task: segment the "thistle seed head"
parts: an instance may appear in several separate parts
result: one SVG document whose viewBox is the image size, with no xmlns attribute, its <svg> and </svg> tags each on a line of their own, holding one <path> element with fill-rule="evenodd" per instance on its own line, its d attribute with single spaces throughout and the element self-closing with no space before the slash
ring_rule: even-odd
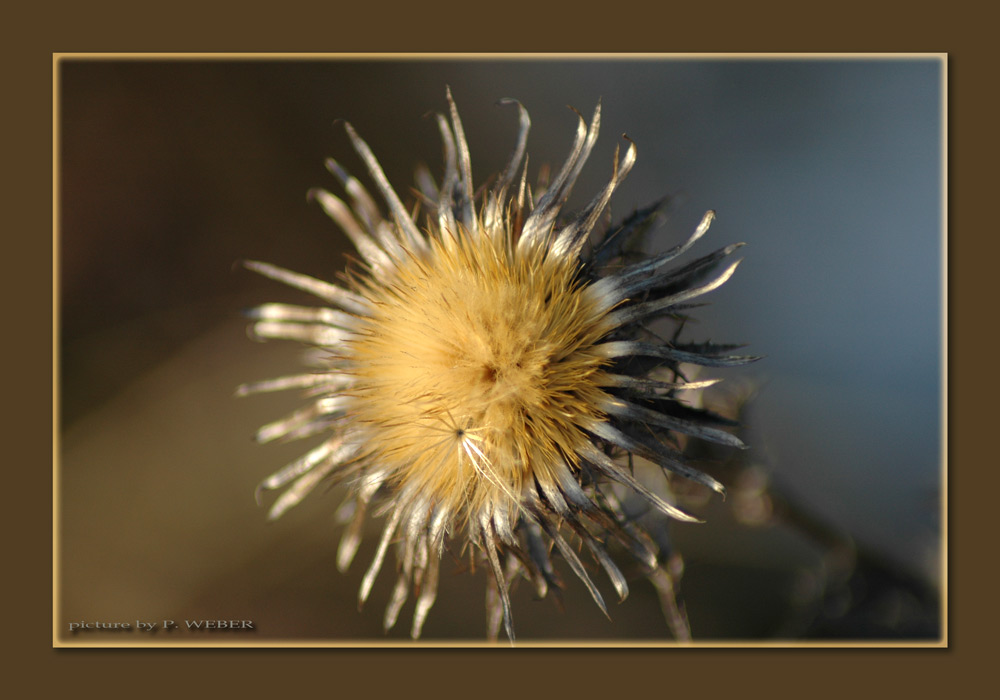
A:
<svg viewBox="0 0 1000 700">
<path fill-rule="evenodd" d="M 467 549 L 492 572 L 487 601 L 488 634 L 495 638 L 501 621 L 513 640 L 509 588 L 518 577 L 529 579 L 540 597 L 561 584 L 553 560 L 557 552 L 607 613 L 603 599 L 576 551 L 581 543 L 605 571 L 622 600 L 629 586 L 607 548 L 612 539 L 628 551 L 660 591 L 669 586 L 657 543 L 625 514 L 612 483 L 620 484 L 671 518 L 695 520 L 636 480 L 621 460 L 633 454 L 722 493 L 719 482 L 688 464 L 676 445 L 688 436 L 742 448 L 711 414 L 680 403 L 681 393 L 712 383 L 687 381 L 683 365 L 724 366 L 744 364 L 757 358 L 729 354 L 735 346 L 654 342 L 644 323 L 681 312 L 687 302 L 723 284 L 737 266 L 728 259 L 737 246 L 724 248 L 678 269 L 662 269 L 705 233 L 714 215 L 710 211 L 688 241 L 664 253 L 626 265 L 623 244 L 648 226 L 660 205 L 642 210 L 591 240 L 613 192 L 635 164 L 635 144 L 615 156 L 608 185 L 576 216 L 564 220 L 563 208 L 599 133 L 600 104 L 588 126 L 581 116 L 569 157 L 546 188 L 531 190 L 523 165 L 530 120 L 518 102 L 520 129 L 510 162 L 481 200 L 474 202 L 469 151 L 455 104 L 448 92 L 449 117 L 437 116 L 445 152 L 445 173 L 439 187 L 427 175 L 417 178 L 429 213 L 421 228 L 394 191 L 370 149 L 349 124 L 346 129 L 388 211 L 385 215 L 365 187 L 333 160 L 328 162 L 347 199 L 319 190 L 312 194 L 356 245 L 363 262 L 343 287 L 258 262 L 246 263 L 254 271 L 312 293 L 330 305 L 312 308 L 270 303 L 251 312 L 257 337 L 299 340 L 327 351 L 317 371 L 246 385 L 238 393 L 305 388 L 311 401 L 305 408 L 257 431 L 260 442 L 323 435 L 319 446 L 262 482 L 260 490 L 285 489 L 270 510 L 276 518 L 324 480 L 349 482 L 353 511 L 338 552 L 338 567 L 346 570 L 357 550 L 368 505 L 378 502 L 386 520 L 375 556 L 362 581 L 359 600 L 366 600 L 391 544 L 396 546 L 398 577 L 385 614 L 385 628 L 392 627 L 412 590 L 417 595 L 411 635 L 417 638 L 436 595 L 439 564 L 446 547 Z"/>
<path fill-rule="evenodd" d="M 350 365 L 356 409 L 352 417 L 359 429 L 367 432 L 365 459 L 391 464 L 390 483 L 398 491 L 429 495 L 464 528 L 485 512 L 498 519 L 501 532 L 513 532 L 520 516 L 520 494 L 534 478 L 554 482 L 551 466 L 567 459 L 577 468 L 582 424 L 601 418 L 599 372 L 609 361 L 592 348 L 607 332 L 606 315 L 578 283 L 576 262 L 548 256 L 537 246 L 519 253 L 509 247 L 501 233 L 470 238 L 461 226 L 451 245 L 432 238 L 427 257 L 412 259 L 396 270 L 391 284 L 367 284 L 362 295 L 371 302 L 372 314 L 358 321 L 355 338 L 345 341 L 342 356 Z"/>
</svg>

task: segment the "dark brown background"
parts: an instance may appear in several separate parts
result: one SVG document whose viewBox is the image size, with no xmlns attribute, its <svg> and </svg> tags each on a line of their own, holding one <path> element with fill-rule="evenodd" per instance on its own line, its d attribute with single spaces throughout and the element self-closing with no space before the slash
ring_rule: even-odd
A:
<svg viewBox="0 0 1000 700">
<path fill-rule="evenodd" d="M 249 497 L 255 484 L 308 446 L 255 447 L 248 438 L 256 427 L 298 404 L 296 396 L 231 398 L 238 382 L 295 372 L 302 350 L 296 346 L 248 343 L 239 309 L 274 300 L 312 301 L 234 266 L 239 258 L 264 260 L 326 279 L 344 266 L 344 237 L 303 194 L 314 185 L 336 186 L 320 164 L 329 153 L 359 174 L 360 166 L 334 118 L 348 117 L 363 134 L 404 196 L 417 160 L 439 170 L 440 148 L 431 112 L 444 108 L 444 85 L 451 85 L 466 126 L 477 182 L 504 165 L 515 132 L 515 115 L 493 103 L 512 94 L 531 112 L 530 163 L 561 163 L 576 122 L 566 103 L 588 112 L 603 99 L 602 136 L 570 203 L 581 207 L 607 180 L 616 136 L 626 131 L 639 147 L 639 163 L 611 206 L 619 217 L 667 192 L 679 198 L 667 222 L 647 243 L 661 250 L 681 240 L 709 207 L 720 216 L 700 254 L 736 240 L 747 241 L 746 262 L 686 332 L 693 340 L 743 341 L 767 359 L 746 370 L 708 373 L 757 391 L 747 416 L 748 465 L 760 469 L 809 512 L 870 550 L 874 558 L 934 586 L 939 578 L 939 332 L 941 62 L 925 59 L 710 60 L 142 61 L 65 59 L 60 66 L 61 620 L 254 619 L 257 639 L 384 639 L 379 622 L 393 576 L 381 576 L 368 609 L 357 614 L 354 593 L 376 543 L 379 521 L 371 521 L 367 543 L 347 577 L 332 569 L 339 493 L 320 495 L 272 525 Z M 862 622 L 850 610 L 867 591 L 821 600 L 829 554 L 792 528 L 741 528 L 732 517 L 736 496 L 704 512 L 708 525 L 671 527 L 687 566 L 682 590 L 696 639 L 907 639 L 937 636 L 934 610 L 918 610 L 905 595 L 869 603 Z M 669 639 L 653 590 L 639 579 L 608 623 L 579 586 L 569 581 L 565 614 L 521 589 L 514 598 L 519 639 Z M 424 631 L 427 640 L 483 638 L 483 585 L 446 563 L 441 597 Z M 66 641 L 102 640 L 102 632 Z M 406 638 L 406 624 L 388 638 Z M 196 641 L 177 632 L 170 641 Z"/>
<path fill-rule="evenodd" d="M 710 22 L 690 7 L 666 7 L 660 21 L 636 23 L 623 13 L 628 28 L 610 41 L 604 24 L 580 33 L 577 15 L 540 16 L 527 28 L 519 11 L 491 15 L 485 48 L 579 49 L 583 45 L 625 49 L 825 49 L 919 48 L 950 51 L 952 225 L 951 260 L 952 396 L 950 450 L 952 461 L 971 465 L 968 479 L 951 476 L 951 557 L 956 574 L 949 590 L 952 650 L 946 653 L 880 652 L 777 653 L 715 652 L 588 652 L 586 659 L 609 673 L 581 672 L 581 651 L 506 656 L 504 666 L 534 685 L 607 692 L 703 689 L 708 679 L 717 692 L 742 692 L 747 689 L 808 688 L 816 697 L 835 696 L 864 684 L 875 690 L 890 687 L 919 697 L 939 694 L 958 677 L 975 682 L 994 632 L 981 607 L 993 587 L 981 552 L 990 550 L 993 533 L 982 525 L 995 491 L 995 475 L 974 467 L 991 461 L 974 436 L 986 434 L 991 374 L 985 372 L 970 333 L 975 315 L 986 311 L 988 296 L 980 292 L 996 246 L 984 214 L 993 189 L 984 141 L 992 114 L 985 102 L 992 48 L 983 35 L 989 25 L 955 5 L 948 14 L 906 15 L 906 38 L 888 39 L 899 26 L 900 14 L 864 3 L 828 14 L 823 22 L 803 25 L 795 11 L 773 13 L 780 21 L 762 23 L 759 6 L 709 10 Z M 137 687 L 153 676 L 182 672 L 207 687 L 270 690 L 284 687 L 289 679 L 335 681 L 340 691 L 370 690 L 376 673 L 386 691 L 418 684 L 438 685 L 446 667 L 448 682 L 485 690 L 479 680 L 497 667 L 493 655 L 442 653 L 308 652 L 266 654 L 267 672 L 261 673 L 262 653 L 127 654 L 107 652 L 48 651 L 49 627 L 37 619 L 50 603 L 47 468 L 37 456 L 49 409 L 49 395 L 38 391 L 37 377 L 48 374 L 50 240 L 43 234 L 26 242 L 31 265 L 10 271 L 11 286 L 39 300 L 11 310 L 28 340 L 10 349 L 14 363 L 30 371 L 12 382 L 24 416 L 31 419 L 27 439 L 14 444 L 14 488 L 28 496 L 7 510 L 28 528 L 9 545 L 28 575 L 14 581 L 14 597 L 26 605 L 13 607 L 10 626 L 29 638 L 14 662 L 38 683 L 67 690 L 86 684 Z M 239 49 L 247 46 L 247 25 L 226 39 L 218 31 L 233 27 L 233 15 L 200 8 L 200 21 L 192 24 L 187 13 L 150 16 L 137 36 L 132 14 L 114 15 L 92 5 L 53 17 L 49 7 L 28 13 L 19 8 L 13 47 L 27 60 L 7 65 L 12 94 L 23 98 L 22 108 L 9 112 L 10 133 L 22 135 L 13 151 L 16 171 L 13 230 L 32 230 L 49 202 L 50 168 L 43 154 L 51 138 L 49 111 L 51 50 L 155 47 Z M 379 39 L 363 29 L 376 27 L 351 8 L 340 8 L 342 22 L 359 30 L 347 37 L 340 33 L 337 45 L 347 50 L 380 47 L 464 47 L 462 31 L 445 34 L 451 20 L 441 22 L 442 32 L 414 32 L 406 21 L 395 35 L 380 25 Z M 250 31 L 258 46 L 316 48 L 330 46 L 330 25 L 290 13 L 283 21 L 271 21 Z M 664 669 L 665 679 L 649 673 L 651 666 Z M 386 676 L 387 663 L 399 674 Z M 401 11 L 411 21 L 417 11 Z"/>
</svg>

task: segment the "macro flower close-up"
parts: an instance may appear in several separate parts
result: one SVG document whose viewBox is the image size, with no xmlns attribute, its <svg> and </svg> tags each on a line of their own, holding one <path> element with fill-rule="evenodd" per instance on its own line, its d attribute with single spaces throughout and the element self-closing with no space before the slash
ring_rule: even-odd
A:
<svg viewBox="0 0 1000 700">
<path fill-rule="evenodd" d="M 54 58 L 55 311 L 53 524 L 54 644 L 58 646 L 677 646 L 843 644 L 938 644 L 947 631 L 944 159 L 947 60 L 940 55 L 117 55 L 61 54 Z"/>
<path fill-rule="evenodd" d="M 601 108 L 599 103 L 588 125 L 581 114 L 569 156 L 549 182 L 528 184 L 526 148 L 530 127 L 528 112 L 516 100 L 519 128 L 508 166 L 478 194 L 472 181 L 469 149 L 456 105 L 448 91 L 448 114 L 437 118 L 446 158 L 440 185 L 420 169 L 417 206 L 406 206 L 388 181 L 375 155 L 350 124 L 345 127 L 388 213 L 384 213 L 366 187 L 333 159 L 327 162 L 347 201 L 323 189 L 310 193 L 353 242 L 359 256 L 339 285 L 252 260 L 247 268 L 312 294 L 329 306 L 263 305 L 250 312 L 256 338 L 301 340 L 317 350 L 311 371 L 240 386 L 239 394 L 306 388 L 309 405 L 257 431 L 260 443 L 325 435 L 320 444 L 261 483 L 261 490 L 282 490 L 269 513 L 275 519 L 323 482 L 349 482 L 351 495 L 342 509 L 349 520 L 337 553 L 337 566 L 345 571 L 355 556 L 368 510 L 381 514 L 385 522 L 376 553 L 362 581 L 358 600 L 364 603 L 390 549 L 395 551 L 397 576 L 384 617 L 385 629 L 393 627 L 412 590 L 416 597 L 411 634 L 417 639 L 435 598 L 444 550 L 491 571 L 486 609 L 489 636 L 496 639 L 501 621 L 510 640 L 515 638 L 509 590 L 518 577 L 529 581 L 539 598 L 562 586 L 558 560 L 580 579 L 605 615 L 607 606 L 579 552 L 584 549 L 609 578 L 620 601 L 628 597 L 628 581 L 610 552 L 626 550 L 661 594 L 674 635 L 687 640 L 690 632 L 675 604 L 665 550 L 627 515 L 621 499 L 637 494 L 665 516 L 682 521 L 698 520 L 634 478 L 632 460 L 646 459 L 672 478 L 684 478 L 724 494 L 723 485 L 688 461 L 681 447 L 690 438 L 742 449 L 744 443 L 721 427 L 736 424 L 691 402 L 712 380 L 694 380 L 698 368 L 740 366 L 758 358 L 731 353 L 737 346 L 663 339 L 652 327 L 654 321 L 671 318 L 680 328 L 694 300 L 724 284 L 739 263 L 730 257 L 741 245 L 729 245 L 685 264 L 673 263 L 707 232 L 715 212 L 709 211 L 686 241 L 664 252 L 642 256 L 632 245 L 658 215 L 662 200 L 611 225 L 604 220 L 612 194 L 636 163 L 636 144 L 615 152 L 608 184 L 581 210 L 567 213 L 565 205 L 599 135 Z"/>
</svg>

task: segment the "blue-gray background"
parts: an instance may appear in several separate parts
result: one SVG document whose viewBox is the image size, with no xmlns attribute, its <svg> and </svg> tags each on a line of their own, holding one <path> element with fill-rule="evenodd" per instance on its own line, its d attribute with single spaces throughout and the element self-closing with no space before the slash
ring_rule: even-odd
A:
<svg viewBox="0 0 1000 700">
<path fill-rule="evenodd" d="M 268 300 L 303 302 L 303 297 L 232 267 L 239 258 L 261 259 L 327 279 L 344 266 L 345 238 L 303 194 L 312 186 L 337 187 L 321 163 L 327 155 L 362 173 L 336 118 L 348 119 L 371 145 L 398 190 L 405 193 L 417 161 L 440 168 L 440 146 L 431 112 L 445 109 L 444 86 L 450 84 L 462 116 L 478 183 L 504 165 L 516 132 L 516 116 L 496 99 L 517 97 L 531 113 L 530 163 L 560 165 L 571 141 L 576 119 L 567 104 L 588 115 L 603 100 L 602 135 L 573 197 L 582 205 L 608 180 L 614 146 L 626 132 L 638 147 L 638 162 L 612 203 L 618 217 L 667 193 L 678 199 L 649 247 L 669 246 L 693 229 L 705 209 L 716 209 L 718 219 L 695 253 L 743 240 L 745 261 L 688 330 L 690 338 L 744 343 L 766 359 L 746 369 L 720 373 L 736 385 L 756 387 L 747 415 L 752 461 L 800 505 L 898 568 L 936 585 L 940 583 L 942 268 L 942 62 L 930 58 L 811 60 L 592 60 L 144 62 L 66 61 L 60 68 L 60 211 L 62 598 L 65 618 L 258 617 L 267 636 L 378 637 L 382 595 L 359 616 L 352 601 L 367 552 L 345 578 L 332 569 L 337 532 L 329 518 L 340 497 L 320 495 L 275 525 L 251 501 L 255 483 L 301 451 L 300 446 L 255 447 L 248 440 L 256 426 L 297 405 L 295 397 L 231 400 L 232 387 L 241 381 L 288 373 L 300 354 L 295 347 L 246 341 L 237 310 Z M 780 600 L 745 620 L 736 611 L 757 606 L 756 586 L 800 590 L 793 574 L 726 587 L 706 572 L 795 571 L 822 566 L 822 556 L 791 535 L 707 524 L 701 534 L 677 533 L 689 569 L 683 583 L 695 636 L 765 638 L 782 632 Z M 586 600 L 568 597 L 565 616 L 519 592 L 514 621 L 529 636 L 663 636 L 653 596 L 640 588 L 605 621 Z M 429 636 L 481 636 L 482 575 L 448 579 L 426 629 Z"/>
</svg>

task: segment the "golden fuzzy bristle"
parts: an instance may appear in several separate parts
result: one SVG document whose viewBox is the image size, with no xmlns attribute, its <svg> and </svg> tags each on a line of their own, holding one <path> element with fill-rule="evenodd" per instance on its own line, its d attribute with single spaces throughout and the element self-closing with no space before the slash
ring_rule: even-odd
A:
<svg viewBox="0 0 1000 700">
<path fill-rule="evenodd" d="M 670 472 L 724 493 L 722 484 L 687 463 L 675 434 L 741 448 L 741 440 L 715 427 L 719 418 L 681 403 L 680 393 L 712 382 L 688 382 L 680 365 L 735 366 L 754 361 L 756 357 L 728 355 L 729 345 L 654 342 L 645 324 L 724 284 L 736 267 L 725 259 L 740 246 L 728 246 L 675 270 L 664 267 L 703 236 L 715 214 L 709 211 L 687 242 L 647 259 L 626 260 L 624 245 L 648 226 L 664 201 L 637 212 L 587 245 L 614 192 L 635 163 L 636 149 L 631 141 L 620 161 L 617 148 L 608 184 L 574 217 L 562 211 L 599 132 L 600 104 L 588 127 L 581 116 L 567 161 L 541 191 L 532 192 L 521 167 L 531 120 L 518 102 L 519 131 L 510 161 L 487 193 L 474 195 L 468 146 L 455 105 L 448 92 L 449 115 L 437 118 L 445 153 L 445 173 L 440 187 L 428 176 L 417 179 L 428 215 L 424 231 L 393 189 L 374 154 L 349 124 L 345 128 L 389 212 L 383 215 L 364 185 L 335 161 L 326 164 L 340 182 L 348 202 L 322 189 L 310 193 L 353 241 L 366 269 L 350 275 L 351 290 L 263 262 L 248 262 L 246 267 L 321 298 L 329 307 L 266 304 L 249 312 L 256 337 L 305 341 L 324 351 L 323 370 L 243 385 L 239 395 L 305 387 L 311 404 L 258 430 L 259 442 L 326 434 L 325 441 L 263 481 L 258 490 L 285 489 L 269 510 L 274 519 L 292 507 L 324 480 L 349 480 L 352 517 L 337 551 L 337 567 L 345 571 L 358 550 L 368 506 L 378 502 L 386 524 L 359 589 L 359 602 L 367 600 L 391 543 L 396 547 L 397 577 L 385 614 L 385 629 L 392 628 L 411 590 L 416 596 L 411 634 L 417 638 L 437 594 L 438 571 L 445 549 L 458 544 L 491 570 L 487 599 L 488 636 L 496 639 L 501 619 L 510 640 L 514 640 L 509 588 L 520 575 L 530 580 L 539 598 L 561 585 L 552 557 L 563 559 L 605 613 L 608 609 L 577 553 L 584 544 L 608 576 L 620 599 L 628 595 L 628 582 L 605 547 L 611 539 L 624 546 L 661 593 L 666 596 L 659 544 L 625 514 L 629 507 L 612 483 L 671 518 L 697 520 L 638 482 L 623 460 L 637 454 Z M 687 630 L 671 621 L 675 636 L 687 638 Z"/>
<path fill-rule="evenodd" d="M 586 439 L 578 426 L 599 417 L 602 392 L 594 382 L 607 359 L 590 351 L 592 345 L 608 332 L 603 310 L 591 301 L 577 277 L 579 263 L 550 255 L 544 246 L 512 246 L 506 224 L 477 236 L 436 232 L 425 253 L 412 253 L 397 266 L 391 280 L 361 290 L 374 309 L 345 347 L 356 382 L 350 394 L 358 398 L 352 417 L 368 429 L 372 460 L 391 469 L 391 477 L 403 491 L 418 493 L 462 519 L 485 512 L 502 515 L 513 529 L 523 485 L 533 479 L 557 483 L 549 468 L 554 463 L 576 464 L 578 447 Z"/>
</svg>

